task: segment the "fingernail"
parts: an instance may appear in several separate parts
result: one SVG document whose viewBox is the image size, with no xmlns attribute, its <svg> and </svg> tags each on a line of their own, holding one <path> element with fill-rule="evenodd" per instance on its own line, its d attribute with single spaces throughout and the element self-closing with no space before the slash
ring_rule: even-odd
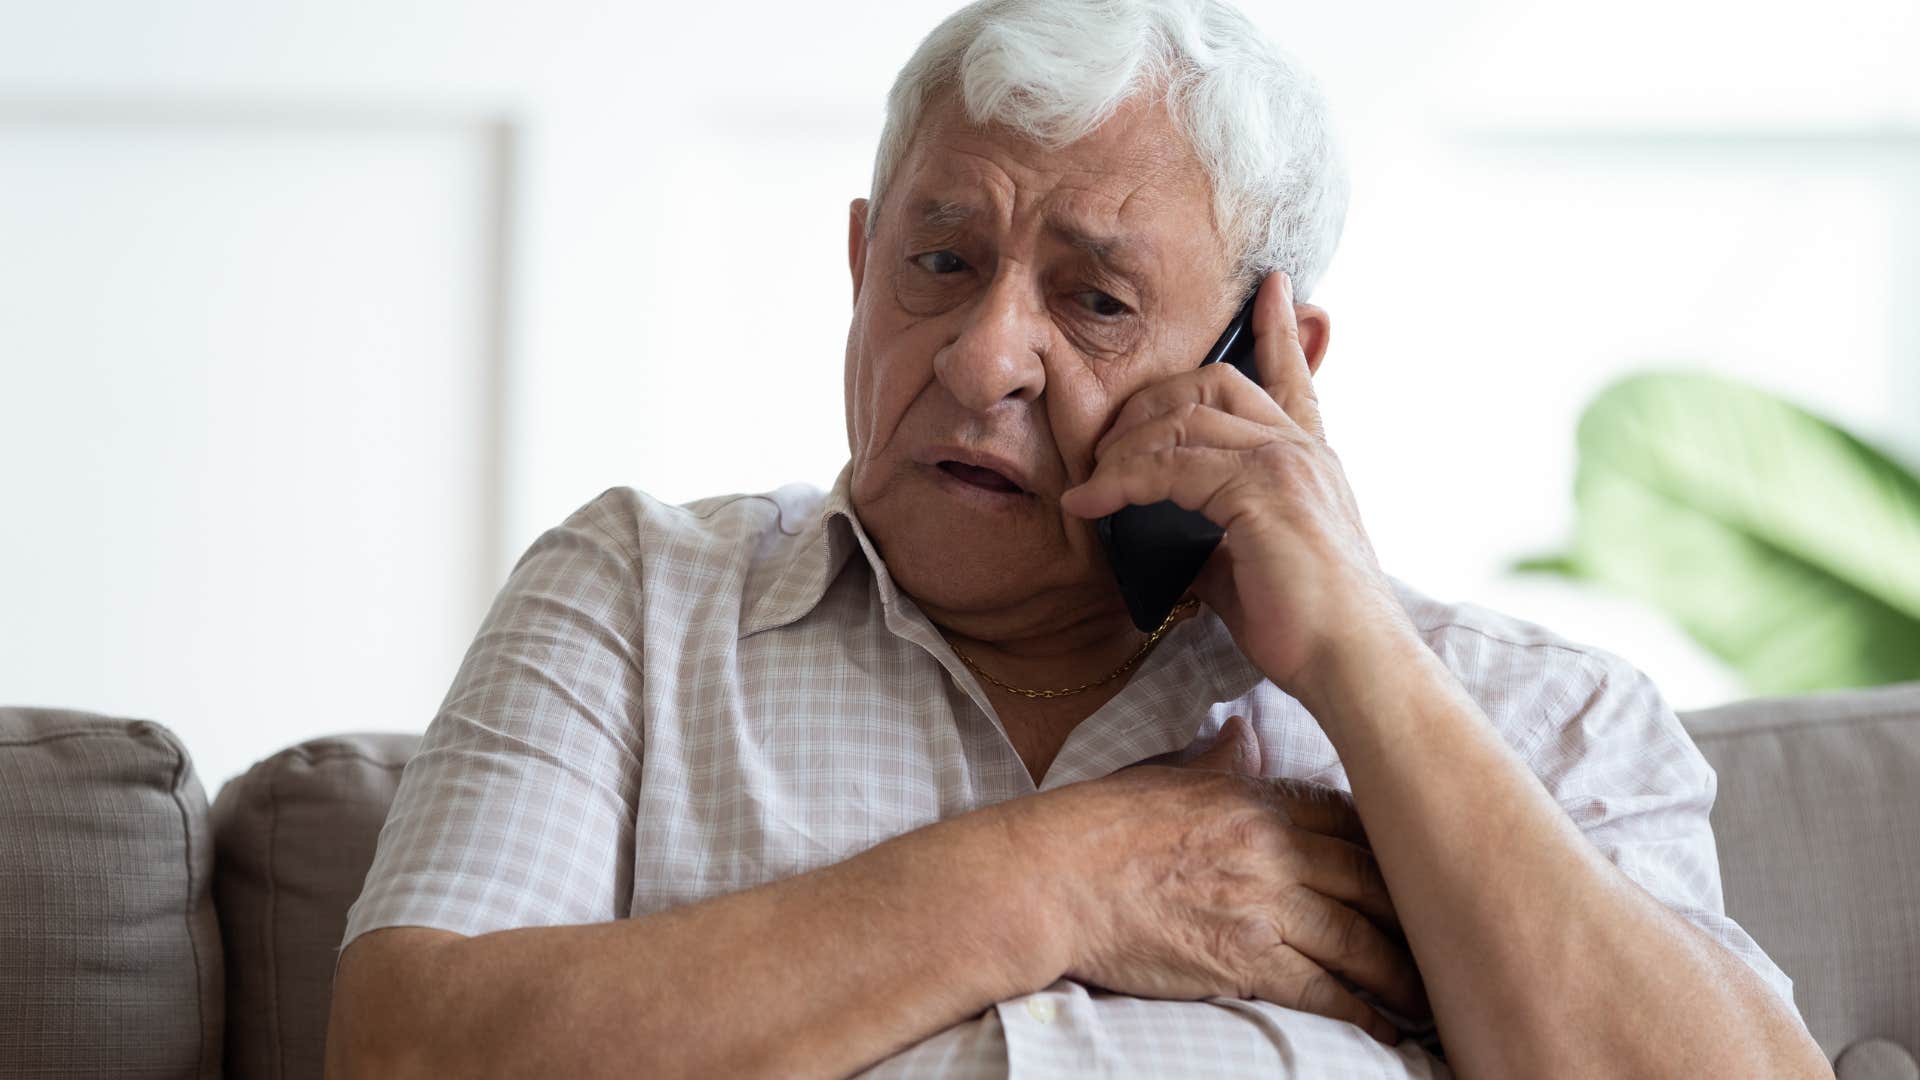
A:
<svg viewBox="0 0 1920 1080">
<path fill-rule="evenodd" d="M 1290 274 L 1283 271 L 1280 273 L 1281 281 L 1281 286 L 1283 290 L 1283 298 L 1292 303 L 1294 295 L 1294 289 Z"/>
</svg>

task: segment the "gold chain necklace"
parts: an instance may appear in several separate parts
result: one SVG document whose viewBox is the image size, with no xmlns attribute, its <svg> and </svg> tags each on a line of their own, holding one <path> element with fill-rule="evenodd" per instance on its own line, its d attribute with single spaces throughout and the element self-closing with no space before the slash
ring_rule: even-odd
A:
<svg viewBox="0 0 1920 1080">
<path fill-rule="evenodd" d="M 956 646 L 952 646 L 954 652 L 971 671 L 992 685 L 1004 691 L 1030 699 L 1050 699 L 1076 695 L 1112 681 L 1136 667 L 1180 616 L 1198 606 L 1198 600 L 1188 599 L 1175 606 L 1160 625 L 1128 660 L 1110 674 L 1099 680 L 1070 688 L 1036 690 L 1011 686 L 986 673 L 970 656 Z"/>
</svg>

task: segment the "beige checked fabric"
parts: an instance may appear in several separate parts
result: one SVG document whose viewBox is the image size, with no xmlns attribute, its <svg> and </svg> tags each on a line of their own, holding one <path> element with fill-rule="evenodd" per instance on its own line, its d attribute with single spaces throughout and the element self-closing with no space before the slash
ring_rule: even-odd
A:
<svg viewBox="0 0 1920 1080">
<path fill-rule="evenodd" d="M 975 681 L 909 596 L 899 592 L 849 506 L 845 470 L 830 492 L 803 485 L 671 507 L 626 488 L 607 491 L 541 537 L 521 559 L 490 610 L 417 754 L 407 766 L 341 947 L 374 928 L 414 924 L 474 935 L 516 927 L 602 922 L 671 908 L 840 862 L 896 834 L 1037 790 Z M 1650 893 L 1734 951 L 1790 1002 L 1791 982 L 1724 913 L 1709 813 L 1716 779 L 1648 678 L 1619 658 L 1479 607 L 1440 603 L 1393 581 L 1416 627 L 1593 844 Z M 1387 1049 L 1352 1025 L 1254 1000 L 1161 1001 L 1113 995 L 1064 980 L 934 1035 L 870 1069 L 870 1076 L 1045 1077 L 1060 1075 L 1446 1077 L 1431 1033 Z M 1349 788 L 1341 764 L 1311 715 L 1246 662 L 1217 618 L 1206 612 L 1175 625 L 1120 693 L 1074 730 L 1037 789 L 1093 779 L 1212 734 L 1232 712 L 1248 716 L 1262 741 L 1268 773 Z"/>
</svg>

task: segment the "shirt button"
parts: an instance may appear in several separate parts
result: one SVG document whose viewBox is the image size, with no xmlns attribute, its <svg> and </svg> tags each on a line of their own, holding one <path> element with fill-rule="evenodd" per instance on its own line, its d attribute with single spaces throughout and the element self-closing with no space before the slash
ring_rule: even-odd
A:
<svg viewBox="0 0 1920 1080">
<path fill-rule="evenodd" d="M 1054 1021 L 1056 1014 L 1056 1006 L 1053 1000 L 1048 998 L 1032 997 L 1026 1002 L 1026 1009 L 1029 1015 L 1036 1021 L 1042 1024 L 1050 1024 Z"/>
</svg>

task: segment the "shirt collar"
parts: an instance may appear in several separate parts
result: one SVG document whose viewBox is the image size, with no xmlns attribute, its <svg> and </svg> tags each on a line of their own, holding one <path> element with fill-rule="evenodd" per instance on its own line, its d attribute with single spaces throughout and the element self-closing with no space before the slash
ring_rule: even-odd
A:
<svg viewBox="0 0 1920 1080">
<path fill-rule="evenodd" d="M 791 499 L 780 498 L 794 489 L 786 489 L 774 494 L 780 509 L 780 529 L 792 538 L 774 561 L 770 584 L 754 599 L 741 630 L 742 637 L 796 622 L 818 606 L 830 586 L 857 550 L 865 557 L 884 604 L 891 608 L 897 597 L 896 589 L 877 551 L 854 512 L 850 494 L 851 462 L 844 466 L 823 499 L 815 503 L 811 517 Z"/>
<path fill-rule="evenodd" d="M 791 624 L 812 612 L 858 551 L 864 559 L 889 626 L 942 655 L 947 647 L 932 634 L 919 632 L 925 619 L 907 616 L 907 610 L 917 611 L 909 598 L 900 594 L 886 566 L 854 510 L 850 493 L 851 462 L 844 466 L 824 498 L 815 503 L 810 517 L 795 499 L 781 501 L 781 531 L 792 537 L 787 551 L 774 559 L 771 582 L 752 604 L 741 631 L 743 636 Z M 1224 626 L 1210 609 L 1175 627 L 1129 684 L 1165 687 L 1168 700 L 1153 704 L 1172 707 L 1174 698 L 1204 697 L 1213 702 L 1238 700 L 1265 678 L 1243 655 Z"/>
</svg>

